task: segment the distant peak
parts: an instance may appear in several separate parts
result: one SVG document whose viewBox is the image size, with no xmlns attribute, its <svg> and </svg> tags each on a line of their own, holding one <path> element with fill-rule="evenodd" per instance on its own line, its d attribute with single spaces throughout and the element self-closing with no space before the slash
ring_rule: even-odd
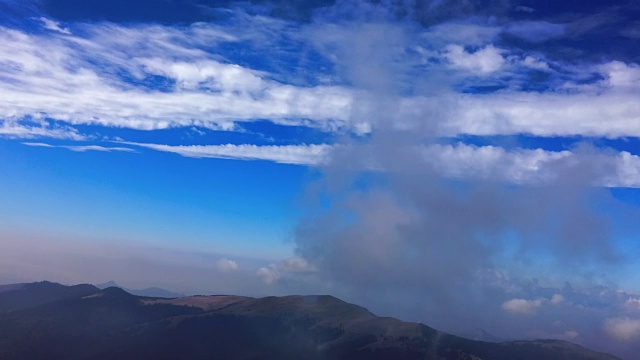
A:
<svg viewBox="0 0 640 360">
<path fill-rule="evenodd" d="M 116 287 L 121 288 L 121 286 L 116 283 L 116 282 L 112 280 L 104 283 L 94 285 L 100 289 L 105 289 L 111 287 Z"/>
<path fill-rule="evenodd" d="M 135 296 L 118 287 L 108 287 L 104 289 L 102 289 L 102 294 L 103 292 L 104 296 L 114 297 L 118 296 L 122 297 L 123 296 L 127 297 L 131 297 Z"/>
</svg>

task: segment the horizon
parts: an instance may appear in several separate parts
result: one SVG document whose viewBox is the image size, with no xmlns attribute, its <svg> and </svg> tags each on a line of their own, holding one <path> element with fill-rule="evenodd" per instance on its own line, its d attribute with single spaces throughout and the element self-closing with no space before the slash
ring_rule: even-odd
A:
<svg viewBox="0 0 640 360">
<path fill-rule="evenodd" d="M 22 283 L 45 280 L 66 284 L 115 282 L 129 289 L 156 287 L 185 295 L 222 293 L 249 296 L 327 294 L 389 316 L 459 333 L 479 327 L 499 337 L 562 339 L 625 357 L 640 351 L 640 195 L 640 56 L 638 49 L 640 6 L 632 1 L 594 1 L 578 4 L 510 0 L 488 5 L 481 1 L 306 1 L 114 0 L 109 2 L 74 0 L 0 0 L 0 213 L 0 283 Z"/>
</svg>

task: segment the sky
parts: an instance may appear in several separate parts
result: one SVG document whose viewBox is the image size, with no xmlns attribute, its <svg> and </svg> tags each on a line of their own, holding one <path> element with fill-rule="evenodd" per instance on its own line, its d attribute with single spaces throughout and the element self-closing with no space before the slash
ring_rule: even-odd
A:
<svg viewBox="0 0 640 360">
<path fill-rule="evenodd" d="M 458 334 L 473 336 L 481 329 L 500 339 L 553 338 L 564 339 L 629 358 L 640 351 L 640 190 L 640 53 L 640 5 L 633 1 L 380 1 L 45 0 L 0 0 L 0 283 L 52 280 L 67 284 L 114 281 L 131 289 L 158 286 L 186 294 L 237 294 L 241 295 L 330 294 L 367 307 L 377 314 L 423 323 Z"/>
</svg>

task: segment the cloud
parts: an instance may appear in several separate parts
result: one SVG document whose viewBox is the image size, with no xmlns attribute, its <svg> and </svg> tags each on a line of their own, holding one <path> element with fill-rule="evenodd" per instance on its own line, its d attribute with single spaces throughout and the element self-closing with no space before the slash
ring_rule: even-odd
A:
<svg viewBox="0 0 640 360">
<path fill-rule="evenodd" d="M 583 308 L 574 305 L 580 296 L 554 288 L 541 291 L 526 281 L 537 276 L 554 285 L 569 279 L 592 285 L 614 276 L 607 270 L 622 268 L 628 259 L 619 252 L 615 230 L 622 222 L 637 236 L 631 220 L 637 212 L 619 201 L 603 186 L 624 186 L 637 170 L 637 154 L 583 145 L 562 151 L 514 148 L 523 133 L 547 146 L 542 137 L 568 136 L 625 137 L 640 131 L 634 88 L 615 89 L 606 83 L 592 64 L 571 69 L 560 60 L 547 60 L 543 53 L 511 48 L 490 36 L 468 36 L 477 44 L 430 42 L 428 30 L 417 41 L 409 25 L 383 21 L 376 29 L 397 28 L 386 31 L 384 41 L 376 42 L 348 24 L 332 23 L 318 47 L 348 84 L 359 91 L 352 97 L 347 124 L 368 123 L 372 130 L 363 138 L 343 140 L 333 146 L 330 161 L 321 167 L 321 178 L 310 186 L 305 216 L 299 221 L 295 235 L 296 253 L 317 268 L 316 276 L 347 296 L 347 300 L 365 304 L 374 311 L 392 311 L 392 316 L 419 320 L 441 329 L 468 328 L 470 322 L 502 331 L 501 336 L 526 337 L 534 333 L 568 338 L 578 332 L 581 342 L 603 336 L 602 322 L 608 311 L 618 306 L 613 294 L 589 294 Z M 509 146 L 476 146 L 465 142 L 501 142 L 493 135 L 516 135 Z M 492 269 L 522 280 L 487 281 L 479 275 Z M 526 315 L 527 322 L 504 313 Z M 407 49 L 418 41 L 420 46 L 414 53 Z M 463 141 L 451 143 L 442 137 L 455 137 Z"/>
<path fill-rule="evenodd" d="M 512 299 L 507 301 L 502 304 L 502 309 L 509 312 L 516 314 L 527 315 L 533 315 L 536 311 L 543 303 L 541 299 L 532 300 L 520 299 Z"/>
<path fill-rule="evenodd" d="M 564 36 L 565 32 L 565 26 L 561 24 L 556 24 L 543 21 L 523 21 L 509 24 L 504 30 L 507 33 L 531 42 L 541 42 Z"/>
<path fill-rule="evenodd" d="M 576 339 L 580 337 L 580 335 L 577 331 L 571 330 L 567 330 L 563 335 L 564 338 L 571 341 Z"/>
<path fill-rule="evenodd" d="M 550 300 L 550 303 L 556 305 L 564 302 L 565 300 L 564 296 L 563 296 L 560 294 L 554 294 Z"/>
<path fill-rule="evenodd" d="M 640 67 L 636 64 L 628 64 L 618 61 L 613 61 L 608 63 L 603 64 L 598 67 L 600 71 L 606 78 L 606 84 L 612 87 L 622 88 L 627 87 L 632 87 L 637 88 L 638 84 L 640 81 Z"/>
<path fill-rule="evenodd" d="M 625 301 L 625 306 L 630 309 L 635 311 L 636 310 L 640 310 L 640 299 L 638 298 L 630 298 Z"/>
<path fill-rule="evenodd" d="M 39 19 L 43 24 L 44 28 L 50 30 L 62 33 L 62 34 L 71 35 L 71 31 L 67 28 L 62 27 L 59 22 L 44 17 L 40 17 Z"/>
<path fill-rule="evenodd" d="M 274 266 L 270 266 L 268 267 L 261 267 L 256 273 L 257 276 L 266 284 L 272 284 L 281 278 L 281 274 Z"/>
<path fill-rule="evenodd" d="M 132 143 L 126 143 L 132 145 L 149 148 L 154 150 L 175 153 L 179 154 L 186 157 L 203 158 L 213 158 L 247 160 L 266 160 L 279 163 L 292 164 L 317 165 L 325 162 L 331 147 L 327 145 L 270 145 L 260 146 L 248 144 L 238 145 L 231 144 L 219 145 L 200 145 L 174 146 L 158 144 Z"/>
<path fill-rule="evenodd" d="M 485 24 L 479 24 L 464 22 L 443 22 L 445 23 L 436 24 L 430 27 L 424 36 L 429 38 L 430 42 L 434 42 L 440 45 L 455 44 L 460 44 L 478 46 L 493 42 L 498 37 L 500 30 L 498 27 Z"/>
<path fill-rule="evenodd" d="M 459 143 L 454 145 L 434 145 L 421 148 L 425 162 L 429 163 L 438 174 L 461 179 L 491 180 L 514 184 L 529 185 L 549 185 L 566 183 L 565 174 L 573 172 L 575 176 L 572 180 L 579 180 L 578 174 L 582 171 L 590 172 L 590 178 L 584 180 L 590 185 L 613 187 L 640 187 L 640 157 L 624 151 L 617 153 L 602 153 L 598 151 L 591 152 L 578 148 L 573 151 L 566 150 L 557 152 L 540 149 L 509 149 L 493 146 L 473 146 Z"/>
<path fill-rule="evenodd" d="M 501 50 L 496 48 L 492 45 L 488 45 L 474 52 L 467 52 L 461 45 L 450 45 L 446 47 L 446 52 L 445 57 L 457 68 L 482 74 L 489 74 L 500 70 L 505 63 L 505 59 L 501 54 Z"/>
<path fill-rule="evenodd" d="M 52 145 L 44 143 L 34 142 L 23 142 L 22 144 L 33 147 L 59 148 L 62 148 L 77 152 L 95 151 L 102 152 L 136 152 L 133 149 L 124 147 L 107 147 L 96 145 L 72 145 L 68 146 L 62 145 Z"/>
<path fill-rule="evenodd" d="M 612 319 L 607 319 L 604 326 L 607 333 L 616 340 L 621 341 L 627 342 L 635 340 L 640 338 L 640 320 L 627 318 L 610 318 Z"/>
<path fill-rule="evenodd" d="M 285 271 L 292 273 L 312 273 L 317 271 L 317 268 L 311 264 L 303 258 L 297 257 L 286 259 L 281 262 L 280 267 Z"/>
<path fill-rule="evenodd" d="M 349 106 L 349 95 L 344 89 L 329 86 L 299 87 L 283 84 L 264 78 L 264 74 L 232 64 L 223 64 L 214 59 L 215 55 L 200 49 L 211 41 L 233 41 L 198 24 L 184 31 L 158 26 L 126 27 L 96 24 L 84 26 L 83 37 L 77 36 L 35 35 L 16 30 L 0 27 L 0 37 L 4 51 L 0 53 L 0 62 L 7 64 L 1 71 L 0 89 L 4 100 L 0 106 L 0 119 L 16 121 L 35 114 L 71 124 L 91 124 L 149 130 L 178 126 L 197 125 L 212 128 L 228 128 L 231 122 L 266 118 L 276 123 L 287 124 L 304 122 L 321 127 L 330 126 L 324 122 L 342 119 Z M 176 85 L 167 89 L 150 88 L 145 82 L 153 76 L 163 76 L 166 82 Z M 45 48 L 48 56 L 39 56 Z"/>
<path fill-rule="evenodd" d="M 461 143 L 456 144 L 420 146 L 416 148 L 422 161 L 417 161 L 415 165 L 431 168 L 439 174 L 450 178 L 488 180 L 523 185 L 549 185 L 563 182 L 563 174 L 583 167 L 595 169 L 597 176 L 589 180 L 592 185 L 612 187 L 640 187 L 640 157 L 626 152 L 607 154 L 585 154 L 566 150 L 557 152 L 540 149 L 509 149 L 493 146 L 474 146 Z M 158 144 L 126 143 L 130 145 L 197 158 L 218 158 L 242 160 L 265 160 L 280 163 L 304 165 L 323 165 L 331 161 L 331 152 L 337 150 L 341 152 L 354 150 L 340 145 L 271 145 L 261 146 L 245 144 L 241 145 L 198 145 L 176 146 Z M 369 165 L 371 170 L 386 171 L 372 160 Z M 598 167 L 606 167 L 608 171 L 597 171 Z"/>
<path fill-rule="evenodd" d="M 441 124 L 440 134 L 449 135 L 464 134 L 486 136 L 492 135 L 527 134 L 544 137 L 576 135 L 615 138 L 629 136 L 640 136 L 640 126 L 635 125 L 638 114 L 635 98 L 632 93 L 609 91 L 604 90 L 596 93 L 576 93 L 568 91 L 564 93 L 531 93 L 505 92 L 487 95 L 463 95 L 450 99 L 449 104 L 455 108 L 450 114 L 446 114 L 448 121 Z"/>
<path fill-rule="evenodd" d="M 32 124 L 23 124 L 16 121 L 0 119 L 0 136 L 4 137 L 21 139 L 50 138 L 81 141 L 88 139 L 87 137 L 74 128 L 67 126 L 55 126 L 48 123 Z"/>
<path fill-rule="evenodd" d="M 225 272 L 233 272 L 238 270 L 238 265 L 236 261 L 231 260 L 224 258 L 217 261 L 217 266 L 220 271 Z"/>
<path fill-rule="evenodd" d="M 0 52 L 0 88 L 4 101 L 0 103 L 1 135 L 17 137 L 80 138 L 74 126 L 86 124 L 144 130 L 199 126 L 214 129 L 234 130 L 236 122 L 264 119 L 277 124 L 313 127 L 328 132 L 348 130 L 361 134 L 370 133 L 375 125 L 370 117 L 356 115 L 365 112 L 360 99 L 376 96 L 381 89 L 416 89 L 448 66 L 465 71 L 433 82 L 445 89 L 449 83 L 472 81 L 476 76 L 493 77 L 509 74 L 509 79 L 494 79 L 503 82 L 529 80 L 524 74 L 532 69 L 550 72 L 552 80 L 563 75 L 564 81 L 552 82 L 550 90 L 539 93 L 518 90 L 517 84 L 499 92 L 484 94 L 433 91 L 428 94 L 412 91 L 394 91 L 386 96 L 401 96 L 399 100 L 385 100 L 397 105 L 396 124 L 421 129 L 429 116 L 429 127 L 439 136 L 475 135 L 594 136 L 620 137 L 640 135 L 634 91 L 638 88 L 636 64 L 612 62 L 595 69 L 607 77 L 606 81 L 592 80 L 585 85 L 583 78 L 593 71 L 593 67 L 579 68 L 556 61 L 553 70 L 540 54 L 517 52 L 485 42 L 495 40 L 496 26 L 461 23 L 440 24 L 422 32 L 397 24 L 366 24 L 367 31 L 335 24 L 313 23 L 303 27 L 280 21 L 267 22 L 262 30 L 253 25 L 247 30 L 232 28 L 235 32 L 210 24 L 195 24 L 185 27 L 150 25 L 124 26 L 106 23 L 76 24 L 77 34 L 46 33 L 41 35 L 0 26 L 0 38 L 4 51 Z M 267 33 L 272 33 L 271 43 L 288 36 L 301 48 L 312 47 L 324 61 L 340 61 L 334 73 L 318 73 L 314 81 L 304 81 L 279 68 L 272 71 L 258 70 L 223 57 L 216 49 L 220 44 L 233 43 L 252 49 Z M 343 45 L 355 36 L 378 46 L 371 58 L 379 60 L 379 68 L 356 66 L 349 64 L 364 60 L 367 49 L 364 42 L 357 46 Z M 35 127 L 24 121 L 36 117 L 52 119 L 63 125 L 57 129 Z M 379 34 L 392 34 L 398 41 L 381 46 Z M 443 37 L 447 34 L 459 34 L 463 39 L 453 44 Z M 363 86 L 352 86 L 359 82 L 345 80 L 356 76 Z M 272 52 L 274 57 L 292 55 Z"/>
<path fill-rule="evenodd" d="M 315 274 L 318 270 L 316 266 L 310 263 L 306 259 L 299 257 L 293 257 L 277 262 L 279 263 L 273 263 L 268 266 L 259 268 L 256 274 L 264 283 L 269 285 L 278 281 L 282 278 L 292 279 L 292 277 L 309 276 Z"/>
<path fill-rule="evenodd" d="M 527 56 L 522 60 L 521 64 L 526 67 L 537 70 L 546 71 L 550 70 L 549 69 L 549 65 L 545 62 L 532 56 Z"/>
</svg>

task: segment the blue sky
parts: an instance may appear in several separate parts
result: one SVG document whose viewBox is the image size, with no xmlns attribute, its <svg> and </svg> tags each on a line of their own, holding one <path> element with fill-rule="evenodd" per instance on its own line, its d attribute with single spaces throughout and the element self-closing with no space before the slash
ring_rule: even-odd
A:
<svg viewBox="0 0 640 360">
<path fill-rule="evenodd" d="M 640 7 L 632 1 L 571 3 L 508 1 L 488 5 L 480 1 L 248 1 L 167 0 L 161 1 L 0 0 L 0 259 L 0 282 L 48 279 L 67 283 L 116 281 L 128 287 L 162 286 L 186 293 L 234 293 L 256 295 L 327 292 L 367 306 L 377 312 L 462 333 L 477 326 L 503 337 L 550 337 L 566 339 L 623 355 L 633 353 L 640 334 L 639 212 L 640 208 L 640 58 L 638 49 Z"/>
</svg>

